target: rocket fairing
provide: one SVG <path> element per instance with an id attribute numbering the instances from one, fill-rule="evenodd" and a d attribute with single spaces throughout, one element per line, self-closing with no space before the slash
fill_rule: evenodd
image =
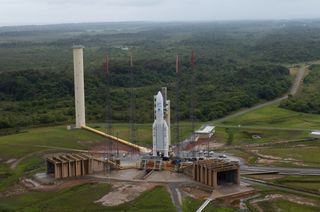
<path id="1" fill-rule="evenodd" d="M 164 102 L 163 97 L 160 90 L 156 96 L 155 109 L 154 107 L 155 113 L 155 119 L 153 125 L 153 156 L 157 156 L 162 155 L 160 156 L 168 157 L 169 145 L 169 131 L 168 126 L 164 118 Z"/>

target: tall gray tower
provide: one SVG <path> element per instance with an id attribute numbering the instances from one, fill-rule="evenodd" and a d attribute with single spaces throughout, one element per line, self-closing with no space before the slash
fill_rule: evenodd
<path id="1" fill-rule="evenodd" d="M 85 118 L 85 104 L 84 83 L 84 73 L 83 52 L 83 48 L 85 47 L 78 45 L 74 46 L 73 45 L 73 49 L 74 69 L 74 74 L 75 98 L 75 102 L 76 128 L 81 128 L 81 126 L 85 126 L 86 125 Z"/>

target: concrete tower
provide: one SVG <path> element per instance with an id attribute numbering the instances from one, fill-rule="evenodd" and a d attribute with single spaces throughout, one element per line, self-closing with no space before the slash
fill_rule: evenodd
<path id="1" fill-rule="evenodd" d="M 85 126 L 86 125 L 85 118 L 85 104 L 84 83 L 84 73 L 83 52 L 83 46 L 80 46 L 76 45 L 78 46 L 73 46 L 73 50 L 74 68 L 74 74 L 75 98 L 75 102 L 76 128 L 81 128 L 81 126 Z"/>

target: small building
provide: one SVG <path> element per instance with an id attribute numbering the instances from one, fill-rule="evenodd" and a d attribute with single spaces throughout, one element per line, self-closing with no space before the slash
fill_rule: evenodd
<path id="1" fill-rule="evenodd" d="M 101 172 L 106 170 L 107 161 L 97 158 L 91 156 L 83 153 L 60 153 L 51 155 L 46 158 L 47 170 L 47 174 L 53 175 L 55 179 L 67 178 L 71 177 L 82 176 L 95 173 L 96 172 Z"/>
<path id="2" fill-rule="evenodd" d="M 214 189 L 218 188 L 218 186 L 231 184 L 240 185 L 240 167 L 239 162 L 235 161 L 229 161 L 222 159 L 210 159 L 208 160 L 201 160 L 194 162 L 193 166 L 192 167 L 192 176 L 194 180 L 207 185 L 214 188 Z"/>
<path id="3" fill-rule="evenodd" d="M 208 125 L 199 130 L 195 131 L 195 141 L 199 140 L 200 139 L 209 139 L 214 135 L 215 131 L 215 126 L 212 126 Z"/>

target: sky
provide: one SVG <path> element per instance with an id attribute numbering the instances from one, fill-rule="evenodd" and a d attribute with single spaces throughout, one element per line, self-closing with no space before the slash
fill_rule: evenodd
<path id="1" fill-rule="evenodd" d="M 59 23 L 105 22 L 132 21 L 205 21 L 230 20 L 256 20 L 291 19 L 305 19 L 320 18 L 320 0 L 0 0 L 0 25 L 54 24 Z"/>

